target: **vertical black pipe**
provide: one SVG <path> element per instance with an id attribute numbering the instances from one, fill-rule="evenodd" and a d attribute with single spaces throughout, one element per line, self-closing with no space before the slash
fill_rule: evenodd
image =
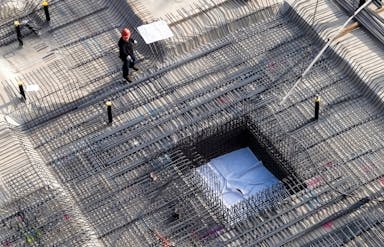
<path id="1" fill-rule="evenodd" d="M 113 122 L 112 111 L 112 103 L 111 101 L 107 101 L 106 103 L 107 107 L 108 121 L 109 125 L 110 124 Z"/>
<path id="2" fill-rule="evenodd" d="M 23 83 L 21 82 L 19 82 L 18 85 L 20 94 L 21 94 L 25 101 L 26 97 L 25 92 L 23 87 Z"/>
<path id="3" fill-rule="evenodd" d="M 20 22 L 19 21 L 15 21 L 14 23 L 16 31 L 17 38 L 19 42 L 19 46 L 23 46 L 23 44 L 21 30 Z"/>
<path id="4" fill-rule="evenodd" d="M 43 1 L 43 3 L 42 3 L 46 19 L 47 22 L 50 22 L 50 15 L 48 7 L 49 5 L 47 1 Z"/>
<path id="5" fill-rule="evenodd" d="M 315 98 L 315 115 L 314 119 L 317 120 L 318 120 L 319 116 L 320 104 L 320 96 L 317 95 Z"/>

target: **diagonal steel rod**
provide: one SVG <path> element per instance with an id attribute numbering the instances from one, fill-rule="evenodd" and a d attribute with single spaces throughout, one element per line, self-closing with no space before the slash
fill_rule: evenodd
<path id="1" fill-rule="evenodd" d="M 332 39 L 328 39 L 327 43 L 324 46 L 318 54 L 310 64 L 299 78 L 284 97 L 283 98 L 279 104 L 283 105 L 293 92 L 294 90 L 308 73 L 314 65 L 320 58 L 326 50 L 331 44 L 339 35 L 344 29 L 352 20 L 359 13 L 367 6 L 373 1 L 369 0 L 355 11 L 355 12 L 343 25 Z"/>

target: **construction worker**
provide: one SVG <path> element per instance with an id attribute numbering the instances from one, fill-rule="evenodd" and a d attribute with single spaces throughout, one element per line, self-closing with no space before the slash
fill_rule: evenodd
<path id="1" fill-rule="evenodd" d="M 140 70 L 135 65 L 136 58 L 134 54 L 133 47 L 134 44 L 137 44 L 137 41 L 131 38 L 131 33 L 129 29 L 128 28 L 124 28 L 121 32 L 121 37 L 118 43 L 119 49 L 119 56 L 120 58 L 123 62 L 123 78 L 127 80 L 128 82 L 132 82 L 132 79 L 129 74 L 129 68 L 131 68 L 135 70 L 135 71 Z"/>

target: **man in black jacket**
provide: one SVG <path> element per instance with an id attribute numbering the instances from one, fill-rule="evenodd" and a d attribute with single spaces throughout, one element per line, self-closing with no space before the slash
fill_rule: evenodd
<path id="1" fill-rule="evenodd" d="M 128 82 L 132 82 L 132 79 L 129 74 L 129 68 L 131 68 L 135 70 L 135 71 L 140 70 L 135 65 L 136 58 L 134 54 L 133 47 L 134 44 L 137 44 L 137 41 L 131 38 L 131 33 L 129 29 L 128 28 L 124 28 L 121 32 L 121 37 L 118 43 L 119 49 L 119 56 L 120 58 L 123 62 L 123 78 L 127 80 Z"/>

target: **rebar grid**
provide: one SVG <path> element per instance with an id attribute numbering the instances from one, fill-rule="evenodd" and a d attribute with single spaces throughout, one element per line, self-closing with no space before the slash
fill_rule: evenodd
<path id="1" fill-rule="evenodd" d="M 82 246 L 94 246 L 98 244 L 92 230 L 85 221 L 67 192 L 63 190 L 55 177 L 43 163 L 43 162 L 27 137 L 17 129 L 13 129 L 7 126 L 6 122 L 1 121 L 1 135 L 6 141 L 1 146 L 2 166 L 0 172 L 7 197 L 2 203 L 0 211 L 0 243 L 5 246 L 16 246 L 27 245 L 38 246 L 50 244 Z"/>
<path id="2" fill-rule="evenodd" d="M 45 69 L 36 69 L 28 73 L 22 73 L 10 82 L 21 80 L 27 85 L 37 84 L 41 87 L 49 87 L 49 91 L 45 88 L 26 102 L 26 106 L 20 106 L 14 114 L 30 128 L 76 108 L 77 104 L 87 101 L 86 95 L 92 93 L 98 95 L 117 87 L 121 86 L 122 80 L 116 80 L 116 76 L 120 70 L 120 61 L 115 55 L 116 51 L 113 39 L 118 39 L 118 29 L 129 23 L 135 27 L 143 23 L 123 0 L 112 3 L 108 1 L 96 1 L 91 2 L 75 1 L 62 1 L 54 2 L 50 7 L 51 15 L 55 16 L 48 26 L 42 26 L 41 37 L 49 46 L 48 54 L 41 59 Z M 134 37 L 141 41 L 138 46 L 139 54 L 138 59 L 143 61 L 143 56 L 152 52 L 135 32 Z M 66 77 L 46 78 L 43 74 L 66 75 Z M 12 32 L 7 33 L 6 37 L 13 37 L 13 26 L 4 25 L 4 28 L 11 28 Z M 126 10 L 124 15 L 119 11 Z M 41 12 L 34 12 L 34 16 Z M 116 12 L 120 14 L 117 19 Z"/>
<path id="3" fill-rule="evenodd" d="M 367 241 L 373 243 L 382 236 L 382 213 L 378 205 L 383 185 L 381 159 L 384 145 L 379 137 L 383 127 L 379 104 L 372 99 L 372 93 L 349 66 L 333 52 L 326 53 L 284 108 L 280 108 L 275 104 L 315 55 L 321 43 L 310 27 L 289 7 L 278 5 L 252 13 L 256 2 L 251 1 L 249 9 L 226 10 L 222 5 L 205 12 L 206 17 L 195 16 L 176 23 L 178 33 L 188 34 L 195 25 L 199 33 L 205 33 L 201 38 L 184 36 L 171 42 L 181 43 L 167 48 L 173 49 L 174 61 L 144 73 L 139 82 L 131 86 L 119 85 L 103 88 L 99 93 L 78 102 L 77 110 L 61 116 L 42 125 L 38 118 L 30 123 L 36 127 L 29 132 L 34 139 L 34 147 L 41 152 L 79 204 L 82 213 L 102 241 L 107 245 L 115 246 L 138 245 L 152 246 L 170 244 L 189 246 L 319 245 L 323 243 L 338 245 L 367 238 L 371 233 L 366 229 L 373 228 L 378 236 Z M 192 168 L 207 161 L 191 144 L 187 146 L 188 154 L 181 148 L 223 130 L 229 122 L 232 128 L 241 128 L 238 119 L 246 119 L 247 126 L 270 154 L 289 174 L 282 182 L 289 193 L 281 197 L 269 199 L 264 206 L 249 202 L 226 211 L 214 191 L 208 191 Z M 72 53 L 75 68 L 86 74 L 89 61 L 95 58 L 95 64 L 100 64 L 96 78 L 101 85 L 116 73 L 113 69 L 103 71 L 102 63 L 113 64 L 108 53 L 90 53 L 82 53 L 83 61 Z M 312 100 L 318 92 L 324 99 L 320 121 L 312 122 Z M 114 102 L 114 124 L 106 128 L 104 101 L 107 97 Z M 75 51 L 83 50 L 76 34 L 67 44 L 59 44 Z M 96 34 L 97 43 L 107 39 L 105 47 L 113 49 L 108 34 L 101 31 Z M 92 21 L 93 16 L 85 12 L 72 21 Z M 222 10 L 229 15 L 228 19 L 210 19 Z M 203 28 L 207 17 L 212 23 Z M 86 37 L 87 43 L 96 46 L 90 38 Z M 227 1 L 239 5 L 241 1 Z M 327 16 L 317 15 L 326 20 Z"/>

